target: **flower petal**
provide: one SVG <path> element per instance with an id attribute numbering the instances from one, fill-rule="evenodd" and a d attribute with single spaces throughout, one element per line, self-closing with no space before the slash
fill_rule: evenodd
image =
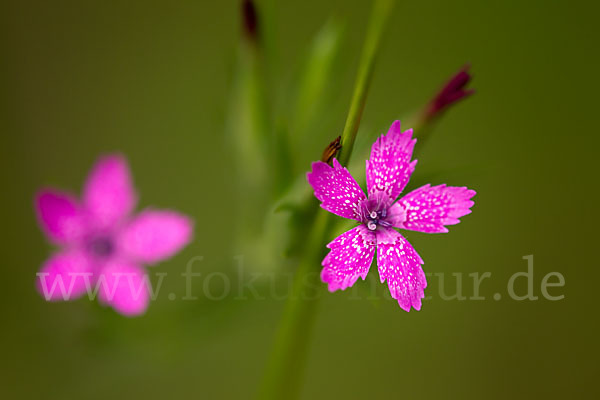
<path id="1" fill-rule="evenodd" d="M 193 224 L 189 218 L 176 212 L 170 211 L 147 210 L 141 213 L 132 220 L 124 229 L 121 233 L 119 239 L 120 246 L 125 253 L 136 259 L 146 263 L 154 263 L 172 256 L 190 242 L 192 236 Z"/>
<path id="2" fill-rule="evenodd" d="M 94 167 L 85 185 L 84 192 L 84 203 L 87 209 L 94 221 L 98 226 L 103 228 L 112 226 L 130 213 L 135 206 L 137 200 L 130 173 L 126 160 L 121 155 L 108 155 L 100 158 Z"/>
<path id="3" fill-rule="evenodd" d="M 383 194 L 387 197 L 390 204 L 397 198 L 407 184 L 414 170 L 417 160 L 411 161 L 412 155 L 416 139 L 412 139 L 412 128 L 402 133 L 400 129 L 400 121 L 395 121 L 391 126 L 387 134 L 382 136 L 376 140 L 372 147 L 370 158 L 366 162 L 366 176 L 368 192 L 370 198 L 376 194 Z"/>
<path id="4" fill-rule="evenodd" d="M 452 187 L 444 185 L 440 185 L 432 187 L 428 184 L 409 193 L 390 208 L 391 215 L 404 214 L 403 218 L 399 218 L 394 221 L 394 226 L 409 230 L 431 233 L 444 233 L 449 231 L 444 225 L 451 225 L 459 223 L 459 218 L 470 213 L 470 208 L 475 204 L 470 199 L 477 193 L 464 187 Z"/>
<path id="5" fill-rule="evenodd" d="M 133 264 L 122 261 L 110 261 L 105 267 L 99 275 L 97 287 L 99 288 L 98 295 L 100 302 L 109 305 L 122 315 L 129 316 L 141 315 L 147 308 L 150 298 L 150 283 L 144 269 Z"/>
<path id="6" fill-rule="evenodd" d="M 359 202 L 367 198 L 360 187 L 346 168 L 342 167 L 336 159 L 333 159 L 333 167 L 321 161 L 312 163 L 312 172 L 307 173 L 307 180 L 314 190 L 315 197 L 321 201 L 321 207 L 330 212 L 348 219 L 360 220 L 359 211 Z"/>
<path id="7" fill-rule="evenodd" d="M 91 282 L 93 282 L 93 264 L 85 252 L 79 249 L 72 249 L 67 251 L 56 254 L 46 261 L 37 275 L 36 284 L 37 290 L 47 301 L 68 300 L 76 299 L 86 292 L 87 288 L 91 287 Z"/>
<path id="8" fill-rule="evenodd" d="M 389 230 L 395 232 L 396 239 L 394 243 L 378 243 L 377 248 L 377 261 L 380 278 L 382 283 L 387 280 L 389 289 L 392 297 L 397 300 L 401 308 L 408 312 L 412 307 L 416 310 L 420 310 L 421 306 L 421 300 L 424 296 L 424 290 L 427 284 L 425 275 L 421 267 L 423 261 L 411 245 L 401 234 L 390 228 Z"/>
<path id="9" fill-rule="evenodd" d="M 85 223 L 83 213 L 76 199 L 71 195 L 48 189 L 44 189 L 37 194 L 35 200 L 35 207 L 40 225 L 48 237 L 55 242 L 60 243 L 71 243 L 78 240 L 85 232 Z"/>
<path id="10" fill-rule="evenodd" d="M 328 289 L 332 292 L 339 289 L 343 290 L 353 285 L 359 277 L 365 279 L 370 267 L 375 251 L 375 236 L 364 225 L 360 225 L 339 236 L 327 246 L 331 250 L 322 262 L 323 268 L 321 275 L 322 281 L 328 284 Z"/>

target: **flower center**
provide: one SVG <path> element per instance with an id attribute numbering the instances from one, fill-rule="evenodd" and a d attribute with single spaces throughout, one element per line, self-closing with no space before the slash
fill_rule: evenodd
<path id="1" fill-rule="evenodd" d="M 105 236 L 102 236 L 91 239 L 88 245 L 88 247 L 91 253 L 98 258 L 105 258 L 109 256 L 114 252 L 115 248 L 114 244 L 111 238 Z"/>
<path id="2" fill-rule="evenodd" d="M 372 231 L 376 230 L 378 226 L 386 227 L 390 227 L 391 223 L 386 220 L 387 214 L 387 209 L 383 208 L 382 210 L 376 211 L 371 211 L 367 213 L 365 222 L 368 229 Z"/>

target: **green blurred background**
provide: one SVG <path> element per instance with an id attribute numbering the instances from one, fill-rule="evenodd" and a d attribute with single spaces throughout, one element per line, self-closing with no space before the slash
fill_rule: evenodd
<path id="1" fill-rule="evenodd" d="M 235 256 L 241 252 L 233 243 L 237 204 L 245 198 L 236 185 L 234 158 L 226 131 L 241 32 L 238 2 L 161 2 L 3 1 L 0 7 L 1 55 L 1 154 L 3 243 L 1 321 L 0 397 L 7 399 L 20 398 L 251 398 L 256 390 L 285 301 L 270 296 L 270 286 L 261 287 L 263 298 L 211 300 L 202 294 L 203 278 L 194 283 L 196 301 L 181 301 L 186 289 L 180 274 L 194 255 L 205 259 L 193 267 L 204 275 L 220 271 L 237 280 Z M 418 109 L 464 62 L 471 62 L 476 94 L 450 111 L 419 155 L 417 180 L 468 186 L 478 191 L 474 212 L 445 235 L 407 234 L 431 273 L 446 273 L 446 292 L 452 293 L 451 272 L 464 273 L 464 295 L 473 295 L 468 273 L 493 273 L 480 287 L 484 301 L 442 301 L 437 278 L 431 276 L 426 294 L 433 296 L 419 312 L 404 313 L 393 301 L 368 300 L 362 290 L 370 285 L 361 281 L 357 292 L 323 294 L 308 356 L 303 399 L 338 398 L 568 398 L 597 396 L 598 355 L 597 324 L 597 173 L 598 41 L 598 8 L 588 1 L 431 1 L 398 1 L 380 54 L 358 139 L 366 143 L 393 121 Z M 128 319 L 86 300 L 56 304 L 44 302 L 34 289 L 35 272 L 51 250 L 37 226 L 32 207 L 33 193 L 44 184 L 78 192 L 97 155 L 118 150 L 128 157 L 141 198 L 140 205 L 175 208 L 196 218 L 196 238 L 191 246 L 150 272 L 167 272 L 159 297 L 142 318 Z M 319 157 L 324 146 L 342 131 L 370 8 L 370 1 L 309 1 L 267 3 L 270 41 L 267 71 L 271 108 L 284 111 L 314 35 L 334 15 L 345 29 L 319 122 L 311 136 L 298 141 L 294 156 L 301 165 Z M 522 256 L 534 254 L 534 288 L 538 301 L 514 301 L 505 296 L 509 276 L 527 268 Z M 567 285 L 550 291 L 566 298 L 552 302 L 540 297 L 541 277 L 554 270 L 563 274 Z M 261 260 L 247 259 L 247 271 L 259 270 Z M 209 289 L 217 294 L 223 289 L 215 277 Z M 281 272 L 294 267 L 281 260 Z"/>

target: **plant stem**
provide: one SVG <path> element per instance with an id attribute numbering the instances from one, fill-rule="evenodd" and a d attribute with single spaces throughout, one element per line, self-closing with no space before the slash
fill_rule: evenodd
<path id="1" fill-rule="evenodd" d="M 300 391 L 300 385 L 308 350 L 309 336 L 314 319 L 318 296 L 320 295 L 320 284 L 318 266 L 325 249 L 323 238 L 331 228 L 331 220 L 326 212 L 322 210 L 317 215 L 308 236 L 308 241 L 305 253 L 298 266 L 292 287 L 284 309 L 278 332 L 273 345 L 271 357 L 268 363 L 263 384 L 259 393 L 259 399 L 281 399 L 292 400 L 298 398 Z"/>
<path id="2" fill-rule="evenodd" d="M 364 45 L 361 56 L 357 78 L 349 111 L 343 132 L 341 142 L 342 148 L 338 156 L 338 161 L 343 165 L 347 165 L 349 161 L 360 122 L 372 76 L 376 58 L 382 36 L 394 3 L 394 0 L 380 0 L 375 3 L 370 20 Z"/>
<path id="3" fill-rule="evenodd" d="M 286 303 L 283 316 L 274 342 L 272 352 L 259 393 L 259 399 L 280 399 L 293 400 L 299 397 L 305 361 L 307 357 L 310 334 L 314 320 L 317 302 L 322 286 L 320 279 L 320 262 L 326 250 L 325 244 L 328 240 L 335 222 L 325 210 L 320 210 L 316 215 L 308 235 L 304 253 L 296 272 L 291 292 Z M 381 38 L 393 4 L 393 0 L 377 0 L 371 15 L 349 112 L 342 136 L 342 148 L 338 158 L 342 165 L 346 165 L 350 157 L 365 103 Z"/>

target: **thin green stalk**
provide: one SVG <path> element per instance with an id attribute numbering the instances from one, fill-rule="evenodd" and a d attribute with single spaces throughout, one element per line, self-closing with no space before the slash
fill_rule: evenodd
<path id="1" fill-rule="evenodd" d="M 338 156 L 338 161 L 343 165 L 347 165 L 350 158 L 359 126 L 367 95 L 371 80 L 377 54 L 387 21 L 393 8 L 394 0 L 380 0 L 375 3 L 368 28 L 365 42 L 362 53 L 356 82 L 350 108 L 342 135 L 341 143 L 342 147 Z"/>
<path id="2" fill-rule="evenodd" d="M 325 244 L 329 238 L 335 221 L 322 209 L 316 216 L 308 235 L 303 257 L 300 261 L 273 346 L 272 352 L 259 393 L 259 399 L 280 399 L 293 400 L 299 398 L 303 373 L 309 347 L 309 341 L 320 291 L 323 285 L 320 281 L 320 262 L 326 250 Z M 368 28 L 359 66 L 358 74 L 348 116 L 342 137 L 343 147 L 338 159 L 345 166 L 350 157 L 364 107 L 381 38 L 393 4 L 393 0 L 378 0 L 375 4 Z"/>
<path id="3" fill-rule="evenodd" d="M 241 203 L 240 218 L 245 222 L 239 240 L 244 241 L 244 236 L 256 237 L 255 227 L 260 225 L 262 218 L 254 210 L 267 208 L 266 201 L 262 193 L 271 189 L 267 159 L 271 151 L 271 136 L 269 111 L 267 106 L 266 89 L 264 78 L 263 53 L 259 36 L 246 34 L 242 39 L 240 43 L 229 112 L 226 123 L 231 147 L 235 154 L 237 174 L 239 178 L 238 186 L 247 194 L 245 201 Z"/>
<path id="4" fill-rule="evenodd" d="M 413 130 L 413 136 L 418 140 L 418 145 L 415 149 L 413 153 L 413 157 L 417 157 L 418 154 L 421 153 L 430 136 L 435 129 L 437 124 L 437 119 L 431 120 L 424 119 L 423 117 L 418 117 L 415 121 L 411 126 Z"/>
<path id="5" fill-rule="evenodd" d="M 309 233 L 306 251 L 298 266 L 292 287 L 284 309 L 282 319 L 272 349 L 271 357 L 267 366 L 263 383 L 259 393 L 258 399 L 280 399 L 293 400 L 299 397 L 309 341 L 308 338 L 313 324 L 321 284 L 317 267 L 326 248 L 323 244 L 323 237 L 330 231 L 331 220 L 325 211 L 319 212 Z"/>

